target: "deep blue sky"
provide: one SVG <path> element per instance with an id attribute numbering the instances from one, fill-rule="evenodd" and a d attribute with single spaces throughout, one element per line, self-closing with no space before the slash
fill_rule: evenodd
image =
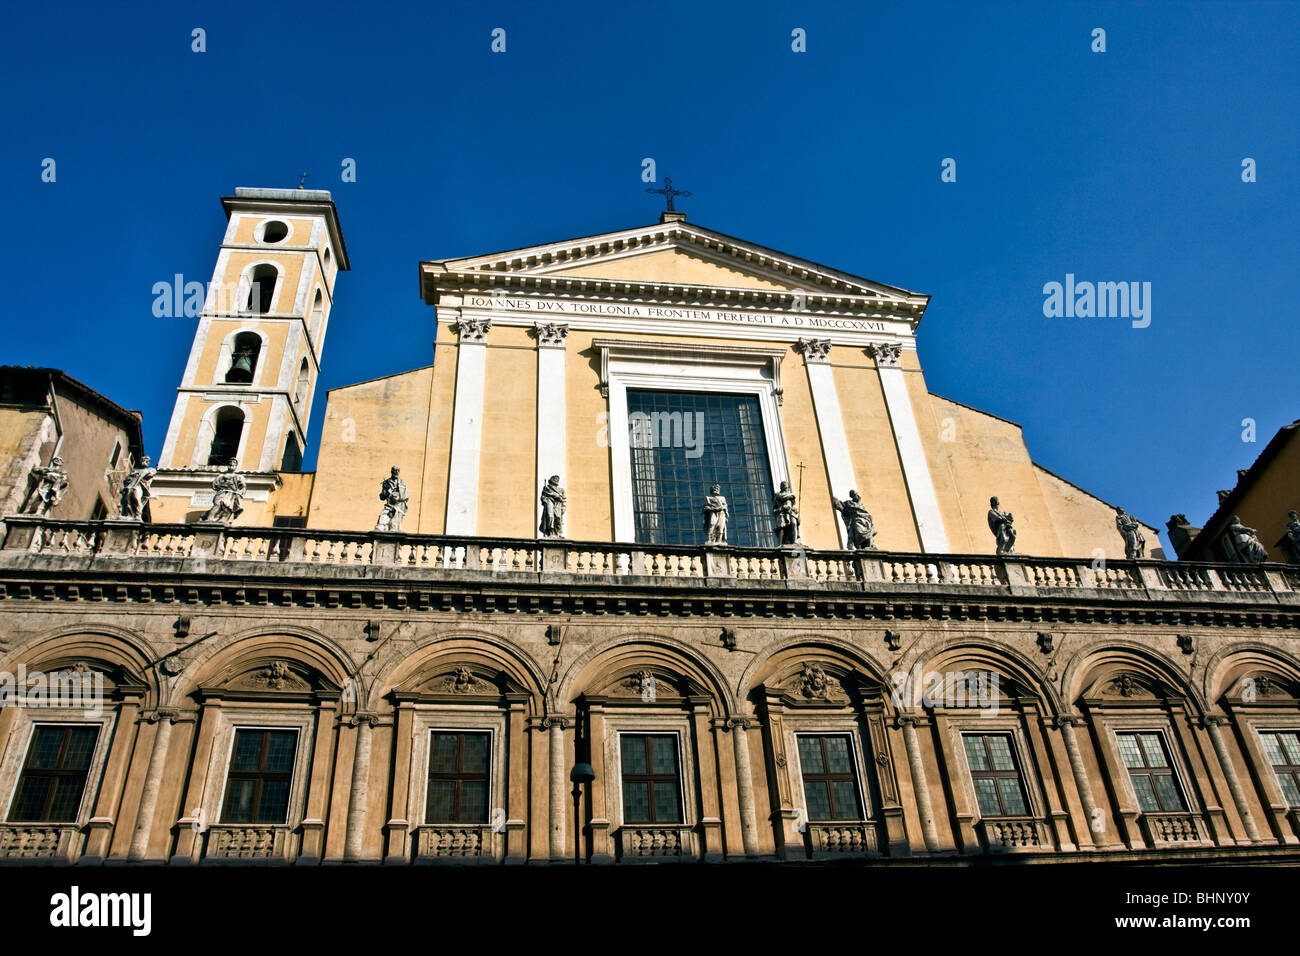
<path id="1" fill-rule="evenodd" d="M 325 389 L 429 363 L 434 312 L 418 298 L 417 263 L 647 224 L 661 208 L 639 179 L 644 156 L 694 195 L 681 203 L 695 223 L 934 297 L 920 329 L 921 356 L 932 391 L 1020 423 L 1036 461 L 1159 527 L 1175 511 L 1201 522 L 1278 427 L 1300 416 L 1296 288 L 1300 264 L 1300 3 L 962 3 L 412 3 L 6 4 L 0 46 L 0 169 L 6 336 L 1 362 L 58 366 L 144 415 L 148 451 L 158 455 L 196 320 L 153 318 L 151 285 L 177 274 L 208 282 L 223 230 L 219 197 L 239 186 L 294 186 L 305 169 L 309 186 L 334 191 L 354 271 L 341 277 L 322 369 Z M 1044 318 L 1042 286 L 1069 273 L 1083 280 L 1152 282 L 1152 321 Z M 507 29 L 507 53 L 489 52 L 492 28 Z M 357 183 L 339 182 L 343 157 L 357 159 Z M 42 158 L 57 159 L 57 183 L 40 182 Z M 191 28 L 207 30 L 207 53 L 191 53 Z M 957 159 L 957 183 L 939 181 L 944 157 Z M 1257 160 L 1258 182 L 1241 182 L 1242 158 Z M 1090 51 L 1092 28 L 1107 30 L 1107 52 Z M 807 53 L 790 51 L 793 28 L 807 31 Z M 1256 420 L 1258 442 L 1242 443 L 1242 419 Z M 317 401 L 309 468 L 325 403 Z"/>

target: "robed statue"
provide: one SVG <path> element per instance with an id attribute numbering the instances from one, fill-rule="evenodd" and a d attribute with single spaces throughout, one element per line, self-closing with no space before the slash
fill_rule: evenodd
<path id="1" fill-rule="evenodd" d="M 541 515 L 539 530 L 543 537 L 563 537 L 567 502 L 565 491 L 560 485 L 560 476 L 554 474 L 547 481 L 540 495 Z"/>
<path id="2" fill-rule="evenodd" d="M 1014 545 L 1016 538 L 1016 532 L 1013 526 L 1013 518 L 1012 513 L 1001 511 L 998 497 L 991 497 L 990 502 L 990 509 L 987 516 L 989 527 L 995 537 L 997 554 L 1015 554 Z"/>
<path id="3" fill-rule="evenodd" d="M 842 501 L 832 496 L 833 508 L 840 513 L 845 526 L 849 547 L 856 550 L 875 549 L 874 540 L 875 531 L 873 518 L 864 505 L 857 490 L 850 490 L 848 501 Z"/>
<path id="4" fill-rule="evenodd" d="M 1116 526 L 1125 543 L 1125 555 L 1128 560 L 1144 558 L 1146 543 L 1140 524 L 1136 518 L 1125 512 L 1124 508 L 1116 507 Z"/>
<path id="5" fill-rule="evenodd" d="M 238 460 L 231 459 L 225 471 L 218 474 L 213 483 L 213 504 L 199 519 L 204 522 L 228 522 L 237 518 L 243 512 L 242 501 L 247 492 L 245 479 L 238 471 Z"/>
<path id="6" fill-rule="evenodd" d="M 151 458 L 144 456 L 137 467 L 125 477 L 121 491 L 120 510 L 120 517 L 146 521 L 151 520 L 149 502 L 152 498 L 151 484 L 158 472 L 151 465 Z"/>
<path id="7" fill-rule="evenodd" d="M 1238 516 L 1233 515 L 1226 532 L 1230 542 L 1243 563 L 1264 563 L 1267 559 L 1267 551 L 1258 539 L 1256 530 L 1242 525 Z"/>
<path id="8" fill-rule="evenodd" d="M 384 532 L 397 532 L 401 530 L 402 521 L 407 510 L 409 499 L 407 485 L 400 477 L 399 467 L 391 467 L 390 476 L 382 482 L 379 497 L 384 505 L 374 530 Z"/>
<path id="9" fill-rule="evenodd" d="M 23 508 L 23 513 L 41 516 L 47 515 L 53 507 L 61 501 L 69 483 L 69 477 L 63 466 L 62 457 L 54 456 L 47 467 L 38 466 L 32 469 L 31 476 L 35 484 Z"/>
<path id="10" fill-rule="evenodd" d="M 1288 512 L 1289 521 L 1284 532 L 1283 543 L 1287 553 L 1289 562 L 1293 564 L 1300 564 L 1300 518 L 1295 510 Z"/>
<path id="11" fill-rule="evenodd" d="M 711 487 L 703 509 L 703 519 L 706 544 L 727 544 L 727 521 L 729 512 L 725 497 L 721 493 L 720 485 L 714 483 Z"/>
<path id="12" fill-rule="evenodd" d="M 774 522 L 781 545 L 793 545 L 799 542 L 799 518 L 796 502 L 796 497 L 790 489 L 789 481 L 782 481 L 778 490 L 774 493 L 773 506 Z"/>

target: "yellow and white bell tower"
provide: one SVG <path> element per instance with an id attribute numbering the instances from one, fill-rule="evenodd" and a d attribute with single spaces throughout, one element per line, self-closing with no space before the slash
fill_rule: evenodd
<path id="1" fill-rule="evenodd" d="M 152 512 L 154 521 L 190 521 L 209 506 L 213 476 L 235 458 L 249 485 L 240 524 L 272 525 L 274 518 L 303 514 L 311 477 L 299 474 L 337 273 L 350 268 L 336 208 L 327 190 L 240 188 L 222 200 L 228 221 L 158 465 Z"/>

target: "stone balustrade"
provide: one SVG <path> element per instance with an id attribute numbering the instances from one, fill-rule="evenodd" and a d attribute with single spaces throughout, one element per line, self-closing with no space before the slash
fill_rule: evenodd
<path id="1" fill-rule="evenodd" d="M 693 859 L 695 855 L 691 830 L 686 826 L 650 826 L 624 825 L 618 831 L 620 858 L 627 859 L 646 858 L 665 859 Z"/>
<path id="2" fill-rule="evenodd" d="M 11 565 L 16 553 L 45 556 L 171 562 L 171 570 L 203 571 L 215 561 L 227 572 L 247 573 L 240 566 L 283 563 L 318 568 L 408 570 L 432 577 L 452 573 L 587 579 L 672 579 L 742 588 L 846 588 L 870 593 L 923 594 L 937 590 L 971 594 L 1164 601 L 1300 605 L 1300 567 L 1274 564 L 1241 565 L 1133 560 L 1100 561 L 1023 556 L 912 554 L 877 551 L 819 551 L 803 548 L 674 547 L 558 539 L 518 539 L 195 524 L 146 524 L 128 520 L 62 521 L 30 516 L 8 517 L 0 557 Z"/>
<path id="3" fill-rule="evenodd" d="M 1048 850 L 1052 847 L 1048 829 L 1044 821 L 1028 816 L 1008 816 L 981 819 L 976 825 L 985 852 L 995 853 Z"/>
<path id="4" fill-rule="evenodd" d="M 209 827 L 205 857 L 209 859 L 223 859 L 235 861 L 282 860 L 286 857 L 286 844 L 289 827 L 273 825 L 240 825 L 222 824 Z"/>
<path id="5" fill-rule="evenodd" d="M 1208 842 L 1203 832 L 1203 828 L 1196 814 L 1185 812 L 1174 812 L 1170 813 L 1143 813 L 1140 818 L 1143 833 L 1150 846 L 1157 847 L 1193 845 Z"/>
<path id="6" fill-rule="evenodd" d="M 811 854 L 814 859 L 845 856 L 864 856 L 878 854 L 878 849 L 875 824 L 844 822 L 842 823 L 808 823 L 807 831 Z"/>

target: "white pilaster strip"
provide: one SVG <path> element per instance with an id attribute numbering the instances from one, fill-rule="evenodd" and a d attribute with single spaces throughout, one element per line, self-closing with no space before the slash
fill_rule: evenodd
<path id="1" fill-rule="evenodd" d="M 922 550 L 929 553 L 950 553 L 950 548 L 943 523 L 935 490 L 903 372 L 898 363 L 899 345 L 878 345 L 870 348 L 876 360 L 882 388 L 918 531 Z"/>
<path id="2" fill-rule="evenodd" d="M 625 543 L 635 542 L 636 538 L 630 455 L 630 440 L 628 424 L 627 389 L 626 384 L 622 379 L 612 378 L 608 386 L 608 409 L 607 432 L 611 454 L 612 472 L 612 484 L 614 496 L 614 538 L 616 542 Z"/>
<path id="3" fill-rule="evenodd" d="M 534 533 L 540 535 L 541 508 L 540 496 L 548 478 L 553 475 L 560 475 L 562 486 L 567 483 L 566 459 L 565 340 L 568 330 L 567 325 L 539 323 L 534 327 L 538 345 L 537 389 L 536 484 L 534 500 L 535 508 Z"/>
<path id="4" fill-rule="evenodd" d="M 477 505 L 485 382 L 486 336 L 491 321 L 484 319 L 463 319 L 455 325 L 459 339 L 451 444 L 445 533 L 452 535 L 475 535 L 477 528 Z"/>
<path id="5" fill-rule="evenodd" d="M 828 356 L 830 345 L 829 339 L 800 339 L 798 348 L 804 356 L 824 458 L 832 494 L 836 498 L 847 499 L 849 491 L 857 487 L 839 401 Z M 843 522 L 837 519 L 835 523 L 841 547 L 849 547 Z"/>

